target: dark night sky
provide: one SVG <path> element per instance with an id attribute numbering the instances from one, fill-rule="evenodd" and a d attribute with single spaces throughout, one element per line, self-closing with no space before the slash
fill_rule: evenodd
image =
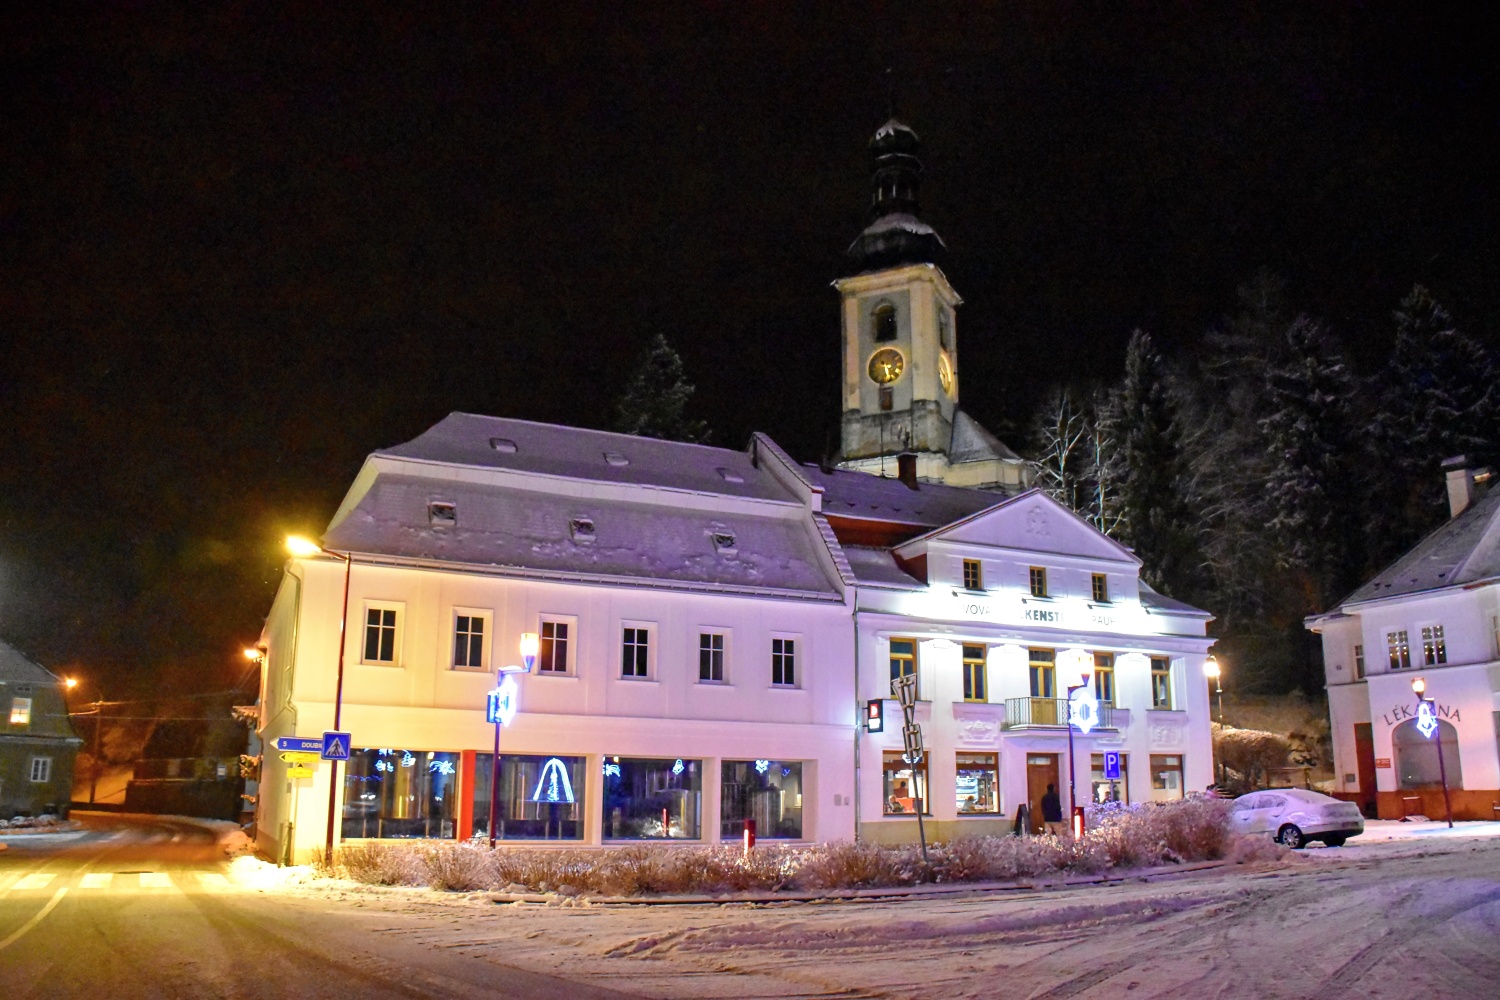
<path id="1" fill-rule="evenodd" d="M 1324 318 L 1368 371 L 1390 341 L 1389 311 L 1415 280 L 1428 284 L 1468 331 L 1498 344 L 1495 35 L 1474 15 L 1431 12 L 1426 4 L 535 4 L 393 13 L 378 6 L 229 4 L 183 14 L 141 4 L 31 5 L 0 24 L 0 315 L 6 348 L 0 368 L 0 634 L 55 668 L 82 667 L 114 694 L 158 683 L 192 691 L 228 686 L 270 603 L 286 530 L 320 531 L 367 452 L 411 438 L 453 409 L 604 427 L 623 376 L 652 332 L 662 330 L 685 357 L 701 414 L 730 447 L 762 428 L 806 460 L 836 445 L 839 333 L 831 288 L 867 203 L 866 139 L 884 118 L 887 66 L 894 67 L 899 113 L 924 139 L 924 212 L 952 248 L 947 273 L 966 300 L 959 322 L 966 410 L 1005 432 L 1052 382 L 1114 377 L 1130 330 L 1143 326 L 1179 353 L 1232 306 L 1234 287 L 1263 265 L 1286 276 L 1294 304 Z"/>

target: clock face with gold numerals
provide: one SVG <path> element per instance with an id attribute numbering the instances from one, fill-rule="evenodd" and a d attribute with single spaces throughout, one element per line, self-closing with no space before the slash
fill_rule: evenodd
<path id="1" fill-rule="evenodd" d="M 876 352 L 869 361 L 868 370 L 869 377 L 878 384 L 883 385 L 890 384 L 900 378 L 904 370 L 904 359 L 900 352 L 893 348 L 885 348 Z"/>
<path id="2" fill-rule="evenodd" d="M 953 384 L 953 373 L 951 362 L 946 354 L 940 354 L 939 358 L 938 367 L 939 378 L 943 391 L 951 393 Z"/>

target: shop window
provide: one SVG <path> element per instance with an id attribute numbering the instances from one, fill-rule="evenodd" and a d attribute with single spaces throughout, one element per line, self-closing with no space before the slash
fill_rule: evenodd
<path id="1" fill-rule="evenodd" d="M 997 814 L 1000 809 L 998 755 L 993 753 L 970 753 L 958 752 L 956 756 L 956 804 L 959 815 L 984 814 Z"/>
<path id="2" fill-rule="evenodd" d="M 455 608 L 454 619 L 453 666 L 458 669 L 485 669 L 488 665 L 487 651 L 488 647 L 490 613 Z"/>
<path id="3" fill-rule="evenodd" d="M 1152 707 L 1156 709 L 1169 710 L 1173 708 L 1173 698 L 1171 668 L 1170 659 L 1153 657 L 1150 661 L 1152 692 Z"/>
<path id="4" fill-rule="evenodd" d="M 362 648 L 362 662 L 370 664 L 397 665 L 400 647 L 401 604 L 368 602 L 365 606 L 365 619 L 364 640 Z"/>
<path id="5" fill-rule="evenodd" d="M 771 682 L 773 686 L 788 687 L 796 687 L 796 639 L 791 637 L 773 637 L 771 641 Z"/>
<path id="6" fill-rule="evenodd" d="M 31 782 L 40 784 L 51 782 L 52 758 L 48 757 L 31 757 L 30 762 L 29 773 Z"/>
<path id="7" fill-rule="evenodd" d="M 1115 700 L 1115 688 L 1114 657 L 1113 653 L 1094 653 L 1094 675 L 1095 697 L 1102 704 L 1113 705 Z"/>
<path id="8" fill-rule="evenodd" d="M 496 840 L 583 840 L 583 803 L 586 790 L 585 758 L 573 756 L 521 756 L 502 752 L 496 810 Z M 472 797 L 473 834 L 477 837 L 488 837 L 493 754 L 481 753 L 475 756 L 474 787 Z"/>
<path id="9" fill-rule="evenodd" d="M 1109 593 L 1107 578 L 1106 574 L 1092 574 L 1091 578 L 1092 594 L 1092 598 L 1095 603 L 1110 603 Z"/>
<path id="10" fill-rule="evenodd" d="M 1104 754 L 1092 754 L 1091 794 L 1093 803 L 1119 802 L 1130 803 L 1128 788 L 1128 755 L 1121 753 L 1120 758 L 1120 778 L 1114 780 L 1106 779 L 1104 773 Z"/>
<path id="11" fill-rule="evenodd" d="M 606 757 L 603 778 L 603 836 L 611 840 L 700 839 L 702 763 L 698 760 Z"/>
<path id="12" fill-rule="evenodd" d="M 884 815 L 915 815 L 919 797 L 923 802 L 923 815 L 930 815 L 930 804 L 927 800 L 927 755 L 917 766 L 906 762 L 901 751 L 887 751 L 883 753 L 884 789 Z"/>
<path id="13" fill-rule="evenodd" d="M 452 838 L 456 836 L 460 753 L 381 748 L 352 750 L 344 775 L 343 838 L 407 839 L 412 838 Z"/>
<path id="14" fill-rule="evenodd" d="M 650 631 L 648 627 L 627 625 L 622 627 L 622 678 L 647 678 L 649 674 L 650 644 Z"/>
<path id="15" fill-rule="evenodd" d="M 564 675 L 572 673 L 574 668 L 571 660 L 573 631 L 577 620 L 571 618 L 551 617 L 543 616 L 539 622 L 538 671 L 543 674 Z"/>
<path id="16" fill-rule="evenodd" d="M 892 697 L 896 695 L 896 681 L 903 676 L 915 676 L 917 669 L 915 654 L 915 641 L 911 639 L 893 638 L 889 640 L 889 660 Z"/>
<path id="17" fill-rule="evenodd" d="M 1364 647 L 1360 644 L 1356 644 L 1353 648 L 1353 660 L 1355 668 L 1355 679 L 1363 679 L 1366 677 L 1366 668 L 1364 652 Z"/>
<path id="18" fill-rule="evenodd" d="M 1183 759 L 1181 755 L 1154 755 L 1150 755 L 1151 780 L 1151 801 L 1170 801 L 1184 798 Z"/>
<path id="19" fill-rule="evenodd" d="M 1423 652 L 1423 664 L 1429 666 L 1444 664 L 1447 660 L 1444 633 L 1444 627 L 1439 625 L 1421 627 L 1421 632 Z"/>
<path id="20" fill-rule="evenodd" d="M 32 699 L 28 697 L 13 697 L 9 717 L 9 725 L 14 726 L 26 727 L 30 724 L 32 708 Z"/>
<path id="21" fill-rule="evenodd" d="M 963 585 L 966 590 L 976 591 L 983 590 L 981 564 L 979 560 L 963 559 Z"/>
<path id="22" fill-rule="evenodd" d="M 724 633 L 699 633 L 699 681 L 703 683 L 721 683 L 725 681 L 725 651 L 726 637 Z"/>
<path id="23" fill-rule="evenodd" d="M 1042 599 L 1048 597 L 1047 568 L 1034 566 L 1029 568 L 1030 595 Z"/>
<path id="24" fill-rule="evenodd" d="M 1408 669 L 1412 666 L 1411 661 L 1408 634 L 1405 630 L 1387 632 L 1388 651 L 1390 670 Z"/>
<path id="25" fill-rule="evenodd" d="M 976 702 L 983 702 L 987 700 L 985 682 L 986 672 L 987 646 L 966 643 L 962 648 L 963 696 L 965 701 Z"/>
<path id="26" fill-rule="evenodd" d="M 721 838 L 727 841 L 741 837 L 746 819 L 755 820 L 757 838 L 800 839 L 803 834 L 803 763 L 762 759 L 751 761 L 723 761 L 721 771 Z"/>
<path id="27" fill-rule="evenodd" d="M 1414 790 L 1441 787 L 1445 770 L 1447 785 L 1450 790 L 1461 790 L 1463 786 L 1461 760 L 1459 753 L 1456 729 L 1451 723 L 1438 718 L 1438 728 L 1432 737 L 1425 737 L 1417 727 L 1416 720 L 1412 719 L 1401 723 L 1392 732 L 1394 762 L 1400 790 Z"/>

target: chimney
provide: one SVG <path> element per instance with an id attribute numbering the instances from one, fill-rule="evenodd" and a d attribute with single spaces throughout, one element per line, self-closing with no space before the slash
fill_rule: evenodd
<path id="1" fill-rule="evenodd" d="M 1475 481 L 1474 470 L 1469 467 L 1467 456 L 1459 455 L 1442 460 L 1441 467 L 1444 471 L 1451 518 L 1456 518 L 1470 506 L 1474 495 Z"/>
<path id="2" fill-rule="evenodd" d="M 903 452 L 897 456 L 898 462 L 898 479 L 911 490 L 919 490 L 919 486 L 917 478 L 917 454 L 910 452 Z"/>

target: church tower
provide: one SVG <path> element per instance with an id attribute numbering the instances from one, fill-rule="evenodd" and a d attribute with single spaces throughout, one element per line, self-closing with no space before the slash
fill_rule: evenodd
<path id="1" fill-rule="evenodd" d="M 947 248 L 937 233 L 920 218 L 919 194 L 922 170 L 919 139 L 909 127 L 892 117 L 873 135 L 871 198 L 867 226 L 849 248 L 853 274 L 833 282 L 842 299 L 844 378 L 840 468 L 894 475 L 899 454 L 914 454 L 917 480 L 979 487 L 1022 487 L 1029 479 L 1024 461 L 960 409 L 956 311 L 962 301 L 938 266 Z"/>

